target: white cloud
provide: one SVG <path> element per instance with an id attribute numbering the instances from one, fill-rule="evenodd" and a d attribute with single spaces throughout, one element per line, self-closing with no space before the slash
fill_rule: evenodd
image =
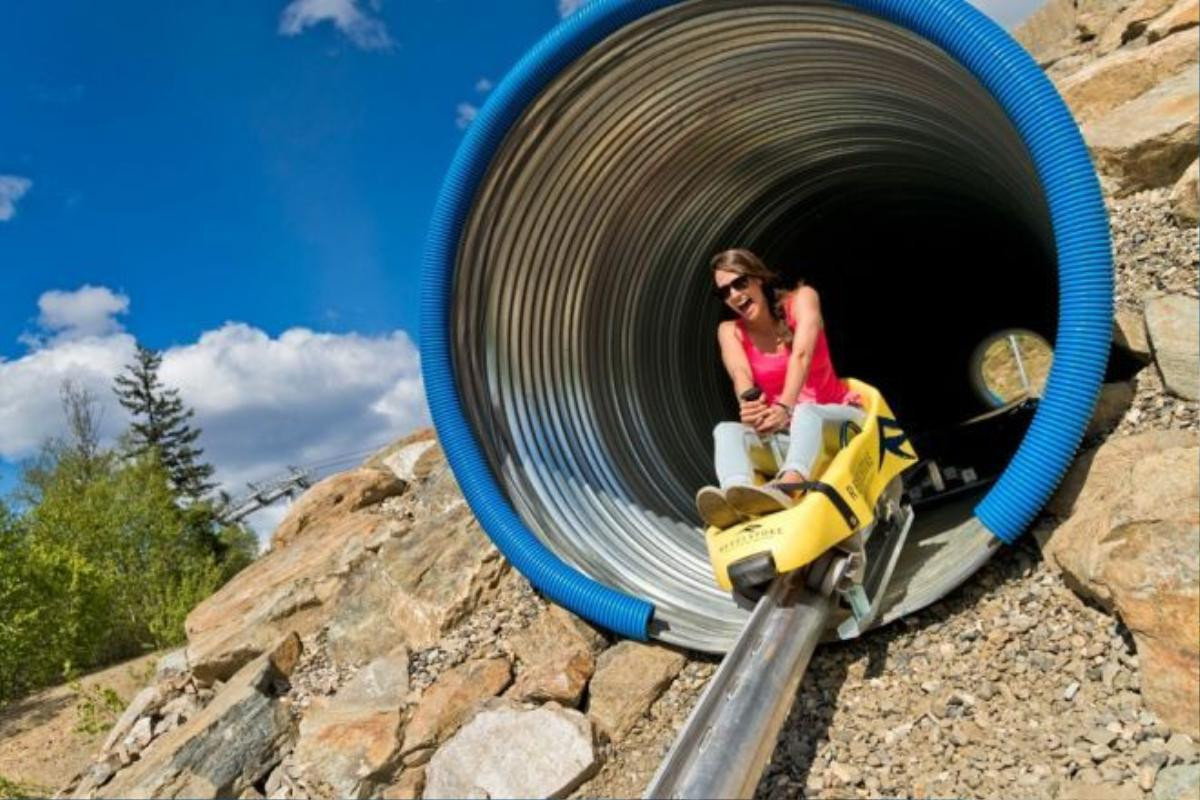
<path id="1" fill-rule="evenodd" d="M 13 218 L 16 212 L 16 204 L 32 186 L 32 181 L 27 178 L 11 175 L 0 175 L 0 221 L 7 221 Z"/>
<path id="2" fill-rule="evenodd" d="M 112 379 L 133 356 L 135 349 L 134 338 L 122 332 L 106 336 L 65 341 L 35 350 L 20 358 L 9 361 L 0 359 L 0 457 L 13 461 L 33 455 L 43 440 L 65 433 L 65 425 L 59 404 L 59 392 L 62 382 L 68 378 L 94 394 L 102 405 L 101 435 L 111 442 L 124 426 L 124 412 L 117 404 L 110 387 Z"/>
<path id="3" fill-rule="evenodd" d="M 370 50 L 390 48 L 393 43 L 383 21 L 372 16 L 361 8 L 359 0 L 292 0 L 281 13 L 278 30 L 280 34 L 287 36 L 298 35 L 308 28 L 328 21 L 360 48 Z M 371 8 L 377 13 L 380 9 L 380 0 L 371 0 Z"/>
<path id="4" fill-rule="evenodd" d="M 478 115 L 479 107 L 473 103 L 464 101 L 456 105 L 456 125 L 460 130 L 464 130 L 471 125 Z M 479 94 L 486 94 L 494 88 L 493 82 L 486 77 L 482 77 L 475 83 L 475 91 Z"/>
<path id="5" fill-rule="evenodd" d="M 103 336 L 123 331 L 123 327 L 116 317 L 128 313 L 129 299 L 126 295 L 115 293 L 106 287 L 86 285 L 71 292 L 55 290 L 43 293 L 38 300 L 39 311 L 38 324 L 55 342 L 94 336 Z M 34 334 L 24 337 L 24 341 L 33 346 L 41 346 L 45 337 Z"/>
<path id="6" fill-rule="evenodd" d="M 235 495 L 243 491 L 247 481 L 263 481 L 286 471 L 289 465 L 306 466 L 345 457 L 331 468 L 345 469 L 365 459 L 366 451 L 428 422 L 417 349 L 403 330 L 380 336 L 324 333 L 293 327 L 276 337 L 247 324 L 231 322 L 202 334 L 197 341 L 165 350 L 160 375 L 196 411 L 194 423 L 204 431 L 199 442 L 224 489 Z M 87 337 L 61 338 L 55 334 L 62 328 L 44 330 L 44 341 L 24 356 L 0 363 L 0 457 L 13 462 L 32 455 L 45 438 L 63 434 L 64 426 L 58 402 L 60 383 L 68 377 L 95 394 L 103 412 L 101 434 L 110 444 L 129 421 L 112 392 L 112 380 L 134 357 L 135 339 L 119 328 Z M 283 511 L 276 507 L 255 516 L 254 525 L 264 534 Z M 50 319 L 78 321 L 82 318 L 68 313 Z M 84 287 L 92 293 L 104 287 Z"/>
<path id="7" fill-rule="evenodd" d="M 466 129 L 473 122 L 477 115 L 479 110 L 475 105 L 465 102 L 457 104 L 456 111 L 456 126 L 460 129 Z"/>
<path id="8" fill-rule="evenodd" d="M 560 18 L 566 18 L 583 6 L 589 0 L 558 0 L 558 11 Z"/>
<path id="9" fill-rule="evenodd" d="M 287 465 L 301 466 L 371 447 L 427 421 L 418 352 L 406 333 L 398 331 L 382 337 L 320 333 L 301 328 L 290 329 L 276 338 L 243 323 L 228 323 L 217 330 L 204 333 L 196 343 L 166 351 L 161 372 L 164 382 L 179 389 L 184 400 L 195 409 L 197 422 L 204 430 L 203 447 L 222 472 L 220 478 L 236 487 L 284 471 Z"/>

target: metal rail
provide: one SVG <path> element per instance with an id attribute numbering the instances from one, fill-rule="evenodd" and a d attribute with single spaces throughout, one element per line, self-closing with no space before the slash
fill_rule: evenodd
<path id="1" fill-rule="evenodd" d="M 684 725 L 677 740 L 647 788 L 646 798 L 751 798 L 788 713 L 812 653 L 828 627 L 835 599 L 807 588 L 802 571 L 777 578 L 759 601 L 732 650 L 728 653 Z"/>

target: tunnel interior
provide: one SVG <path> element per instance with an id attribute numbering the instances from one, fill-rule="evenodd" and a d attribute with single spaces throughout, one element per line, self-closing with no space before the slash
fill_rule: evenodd
<path id="1" fill-rule="evenodd" d="M 464 409 L 494 474 L 521 518 L 557 556 L 598 581 L 653 602 L 659 638 L 702 649 L 723 650 L 746 615 L 715 587 L 691 499 L 698 487 L 713 481 L 711 429 L 734 414 L 733 394 L 717 355 L 715 329 L 725 310 L 711 295 L 710 257 L 730 246 L 752 248 L 790 284 L 801 279 L 817 288 L 838 373 L 876 385 L 910 433 L 948 427 L 987 410 L 966 379 L 970 354 L 983 339 L 1001 329 L 1020 326 L 1054 341 L 1058 304 L 1054 238 L 1039 181 L 1022 141 L 1001 109 L 964 67 L 916 34 L 838 3 L 692 0 L 649 15 L 618 30 L 555 77 L 509 131 L 475 197 L 458 249 L 452 316 L 454 370 Z M 938 515 L 917 536 L 896 607 L 920 605 L 974 568 L 991 541 L 968 512 L 977 495 Z"/>

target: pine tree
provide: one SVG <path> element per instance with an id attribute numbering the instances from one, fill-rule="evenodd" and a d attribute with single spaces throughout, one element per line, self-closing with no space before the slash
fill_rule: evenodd
<path id="1" fill-rule="evenodd" d="M 128 455 L 138 457 L 154 449 L 169 475 L 172 487 L 180 495 L 197 503 L 216 486 L 211 480 L 215 468 L 199 460 L 203 450 L 194 446 L 201 433 L 200 428 L 193 428 L 189 423 L 195 412 L 184 406 L 177 389 L 165 387 L 158 375 L 162 355 L 139 344 L 134 363 L 126 365 L 126 373 L 116 377 L 114 390 L 120 402 L 133 416 L 127 444 Z"/>

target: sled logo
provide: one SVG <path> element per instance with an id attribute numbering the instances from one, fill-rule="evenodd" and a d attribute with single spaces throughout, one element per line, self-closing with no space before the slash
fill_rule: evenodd
<path id="1" fill-rule="evenodd" d="M 907 436 L 894 419 L 881 416 L 878 418 L 879 430 L 879 462 L 881 466 L 887 452 L 906 460 L 916 460 L 916 455 L 905 451 L 905 447 L 909 442 Z"/>

